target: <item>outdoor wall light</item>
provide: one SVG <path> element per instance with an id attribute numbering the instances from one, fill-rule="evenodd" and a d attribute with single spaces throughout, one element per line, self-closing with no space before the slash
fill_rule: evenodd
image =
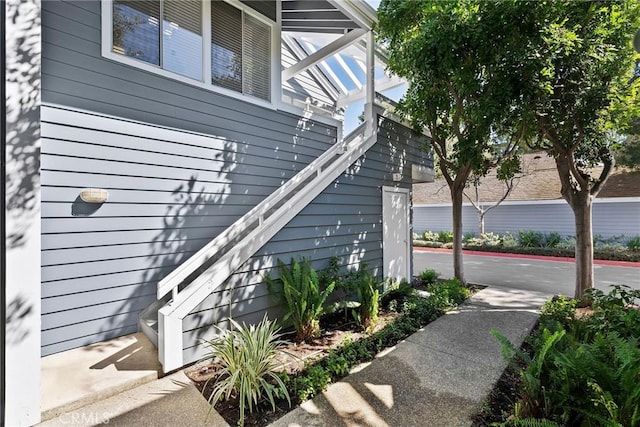
<path id="1" fill-rule="evenodd" d="M 104 189 L 94 188 L 86 188 L 80 191 L 80 197 L 84 202 L 89 203 L 103 203 L 107 201 L 108 197 L 108 191 Z"/>

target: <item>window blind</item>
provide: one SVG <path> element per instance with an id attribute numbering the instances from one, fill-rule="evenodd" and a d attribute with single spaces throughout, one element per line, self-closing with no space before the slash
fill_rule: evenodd
<path id="1" fill-rule="evenodd" d="M 203 56 L 202 19 L 202 3 L 198 0 L 166 0 L 164 4 L 163 17 L 163 68 L 202 81 Z"/>
<path id="2" fill-rule="evenodd" d="M 271 63 L 271 35 L 269 26 L 257 19 L 249 15 L 245 14 L 243 33 L 244 33 L 243 54 L 243 93 L 251 95 L 266 100 L 270 100 L 270 86 L 271 78 L 270 73 Z"/>
<path id="3" fill-rule="evenodd" d="M 217 1 L 213 1 L 211 7 L 211 66 L 212 74 L 211 79 L 212 83 L 238 92 L 242 92 L 242 11 L 232 6 L 225 2 Z"/>

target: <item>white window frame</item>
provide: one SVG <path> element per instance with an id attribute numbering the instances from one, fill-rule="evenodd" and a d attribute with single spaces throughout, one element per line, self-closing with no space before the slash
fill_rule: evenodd
<path id="1" fill-rule="evenodd" d="M 101 0 L 101 22 L 102 26 L 101 43 L 101 52 L 103 57 L 116 62 L 124 64 L 174 80 L 237 99 L 272 109 L 279 107 L 281 96 L 280 71 L 280 27 L 277 23 L 264 16 L 238 0 L 224 0 L 225 2 L 269 26 L 271 34 L 271 40 L 270 101 L 212 84 L 211 82 L 211 1 L 207 0 L 203 1 L 203 31 L 202 35 L 203 41 L 203 80 L 198 80 L 164 69 L 159 66 L 124 55 L 113 52 L 113 0 Z"/>

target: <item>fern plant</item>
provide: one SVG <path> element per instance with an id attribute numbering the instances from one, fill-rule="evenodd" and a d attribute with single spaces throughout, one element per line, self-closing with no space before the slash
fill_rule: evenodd
<path id="1" fill-rule="evenodd" d="M 291 321 L 296 331 L 296 342 L 308 341 L 320 335 L 319 319 L 323 312 L 323 306 L 328 297 L 334 290 L 335 282 L 330 282 L 324 290 L 320 290 L 319 278 L 308 259 L 304 259 L 300 262 L 291 259 L 291 268 L 278 259 L 278 266 L 280 273 L 280 278 L 272 279 L 269 275 L 264 276 L 270 293 L 284 305 L 285 311 L 284 321 Z"/>
<path id="2" fill-rule="evenodd" d="M 378 317 L 379 301 L 380 296 L 379 285 L 373 276 L 367 271 L 363 269 L 357 288 L 358 299 L 360 304 L 356 317 L 360 325 L 367 330 L 369 330 L 374 327 L 377 322 Z"/>
<path id="3" fill-rule="evenodd" d="M 432 269 L 427 269 L 423 271 L 422 271 L 419 276 L 422 281 L 426 284 L 429 285 L 435 283 L 438 279 L 440 275 L 436 270 Z"/>
<path id="4" fill-rule="evenodd" d="M 279 329 L 274 321 L 269 321 L 266 315 L 258 325 L 239 324 L 230 318 L 234 330 L 222 331 L 216 339 L 204 341 L 209 348 L 209 352 L 203 360 L 211 360 L 221 364 L 219 375 L 207 381 L 216 380 L 209 401 L 211 407 L 223 398 L 227 400 L 233 396 L 238 399 L 240 415 L 239 424 L 243 425 L 247 408 L 253 413 L 253 407 L 266 397 L 275 411 L 275 398 L 286 398 L 290 406 L 291 403 L 287 388 L 280 377 L 275 371 L 279 364 L 275 358 L 286 341 L 280 340 Z"/>

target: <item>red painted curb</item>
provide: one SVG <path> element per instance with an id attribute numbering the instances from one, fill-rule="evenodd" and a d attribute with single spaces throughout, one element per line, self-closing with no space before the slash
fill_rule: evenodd
<path id="1" fill-rule="evenodd" d="M 468 250 L 463 250 L 463 254 L 483 256 L 488 256 L 510 258 L 531 259 L 560 262 L 575 262 L 574 258 L 537 255 L 507 253 L 491 252 Z M 600 265 L 620 267 L 625 267 L 640 268 L 640 262 L 606 260 L 594 260 L 594 265 Z M 434 248 L 414 246 L 412 250 L 416 251 L 433 252 L 446 253 L 452 253 L 452 249 L 438 248 Z"/>

